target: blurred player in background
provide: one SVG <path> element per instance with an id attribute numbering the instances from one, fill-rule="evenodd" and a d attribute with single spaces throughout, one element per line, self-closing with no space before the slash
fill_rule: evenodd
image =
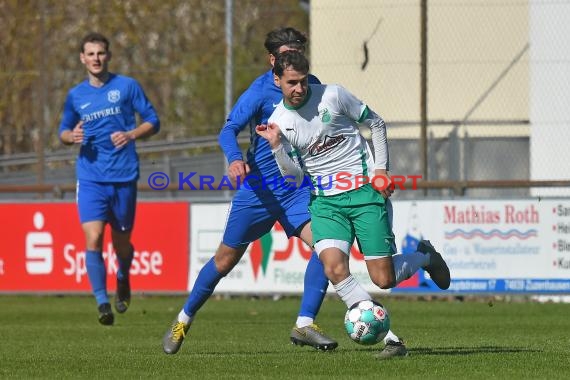
<path id="1" fill-rule="evenodd" d="M 62 120 L 59 129 L 59 137 L 65 145 L 80 144 L 76 166 L 77 184 L 77 199 L 80 221 L 86 240 L 86 262 L 87 272 L 98 307 L 99 322 L 104 325 L 113 325 L 114 319 L 106 288 L 106 269 L 102 253 L 105 224 L 110 223 L 113 245 L 118 259 L 117 292 L 115 299 L 115 310 L 122 314 L 128 309 L 131 297 L 129 273 L 134 252 L 131 235 L 134 224 L 137 194 L 137 182 L 139 175 L 139 163 L 135 145 L 135 139 L 156 134 L 160 127 L 159 118 L 138 82 L 132 78 L 111 73 L 107 69 L 111 58 L 109 39 L 98 33 L 90 33 L 82 39 L 80 47 L 80 60 L 87 70 L 87 78 L 69 91 L 64 107 Z M 136 126 L 136 112 L 143 122 Z"/>
<path id="2" fill-rule="evenodd" d="M 359 302 L 373 299 L 350 273 L 349 262 L 350 249 L 355 238 L 364 257 L 371 280 L 382 289 L 390 289 L 411 276 L 420 268 L 425 269 L 440 289 L 447 289 L 450 284 L 450 272 L 444 260 L 428 241 L 421 241 L 415 253 L 395 255 L 394 239 L 387 207 L 393 188 L 387 186 L 374 188 L 370 183 L 358 186 L 358 177 L 381 176 L 389 183 L 387 138 L 384 120 L 366 105 L 339 85 L 308 84 L 309 63 L 304 55 L 294 51 L 281 53 L 274 64 L 275 81 L 282 89 L 283 101 L 278 104 L 267 125 L 258 125 L 256 129 L 257 134 L 267 139 L 283 176 L 295 180 L 296 185 L 303 183 L 305 174 L 309 175 L 316 185 L 309 205 L 314 246 L 337 293 L 349 308 Z M 374 149 L 374 156 L 359 131 L 358 125 L 363 125 L 371 129 Z M 386 358 L 386 349 L 377 356 Z M 341 182 L 338 173 L 344 174 Z"/>
<path id="3" fill-rule="evenodd" d="M 175 354 L 179 349 L 195 315 L 213 292 L 219 281 L 231 271 L 240 260 L 250 243 L 260 238 L 271 230 L 277 220 L 282 225 L 288 237 L 297 236 L 310 245 L 312 240 L 307 206 L 310 194 L 308 188 L 296 191 L 278 185 L 281 175 L 266 141 L 255 134 L 255 125 L 266 121 L 282 97 L 280 89 L 274 83 L 271 69 L 256 79 L 237 101 L 219 135 L 219 142 L 229 163 L 228 176 L 235 182 L 237 177 L 243 178 L 247 175 L 258 178 L 259 182 L 250 179 L 249 186 L 240 186 L 232 201 L 222 240 L 215 254 L 201 270 L 184 306 L 163 339 L 163 350 L 169 354 Z M 314 322 L 323 300 L 328 286 L 328 280 L 324 273 L 322 264 L 314 252 L 305 271 L 304 291 L 296 324 L 291 331 L 291 341 L 296 344 L 309 345 L 321 350 L 331 350 L 337 347 L 337 342 L 327 336 Z M 279 28 L 268 33 L 264 45 L 268 52 L 271 66 L 280 53 L 291 49 L 304 53 L 307 40 L 304 34 L 292 28 Z M 245 162 L 236 136 L 247 127 L 250 127 L 251 142 Z M 263 179 L 277 179 L 271 189 L 262 185 Z M 320 83 L 316 77 L 309 75 L 308 81 Z"/>

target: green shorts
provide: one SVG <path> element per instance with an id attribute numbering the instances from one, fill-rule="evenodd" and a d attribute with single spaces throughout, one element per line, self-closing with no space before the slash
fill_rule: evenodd
<path id="1" fill-rule="evenodd" d="M 345 241 L 352 245 L 356 237 L 360 251 L 366 256 L 390 256 L 395 253 L 394 236 L 390 223 L 385 200 L 369 183 L 357 189 L 330 196 L 318 196 L 312 195 L 309 207 L 311 215 L 311 225 L 314 243 L 324 239 L 335 239 Z"/>

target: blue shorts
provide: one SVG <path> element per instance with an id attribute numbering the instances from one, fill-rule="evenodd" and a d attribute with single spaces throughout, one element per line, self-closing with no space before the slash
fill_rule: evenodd
<path id="1" fill-rule="evenodd" d="M 299 235 L 303 226 L 310 221 L 310 215 L 308 209 L 308 205 L 310 198 L 310 188 L 302 188 L 278 197 L 251 200 L 252 191 L 239 191 L 232 201 L 227 219 L 222 242 L 229 247 L 236 248 L 246 245 L 258 239 L 271 230 L 277 220 L 282 225 L 288 237 Z"/>
<path id="2" fill-rule="evenodd" d="M 133 229 L 136 209 L 137 189 L 137 182 L 135 181 L 120 183 L 114 183 L 96 182 L 84 180 L 77 180 L 76 198 L 81 224 L 92 221 L 104 221 L 109 223 L 114 230 L 119 231 L 129 231 Z"/>

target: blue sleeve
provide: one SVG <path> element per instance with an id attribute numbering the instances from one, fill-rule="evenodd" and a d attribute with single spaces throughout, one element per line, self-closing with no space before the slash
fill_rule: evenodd
<path id="1" fill-rule="evenodd" d="M 153 125 L 154 132 L 157 133 L 160 129 L 160 121 L 156 112 L 153 106 L 146 96 L 142 88 L 138 82 L 134 80 L 132 99 L 133 107 L 139 114 L 143 122 L 148 122 Z"/>
<path id="2" fill-rule="evenodd" d="M 80 116 L 75 110 L 73 106 L 73 100 L 71 92 L 69 92 L 64 105 L 63 114 L 61 122 L 59 127 L 59 131 L 58 136 L 61 136 L 62 133 L 67 130 L 72 130 L 75 126 L 80 120 Z"/>
<path id="3" fill-rule="evenodd" d="M 262 102 L 262 89 L 258 82 L 254 82 L 239 98 L 230 113 L 219 135 L 218 140 L 222 150 L 229 164 L 237 160 L 243 160 L 243 156 L 237 140 L 238 134 L 257 116 L 261 109 Z"/>

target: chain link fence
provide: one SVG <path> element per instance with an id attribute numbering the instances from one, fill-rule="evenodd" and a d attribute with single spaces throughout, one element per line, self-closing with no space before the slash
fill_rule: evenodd
<path id="1" fill-rule="evenodd" d="M 311 5 L 312 69 L 325 82 L 342 84 L 364 100 L 388 121 L 392 171 L 406 174 L 422 174 L 426 180 L 464 181 L 469 180 L 570 179 L 567 148 L 560 141 L 561 131 L 551 124 L 567 127 L 570 121 L 567 109 L 559 101 L 570 96 L 568 26 L 562 20 L 568 20 L 570 3 L 553 0 L 458 0 L 340 1 L 312 0 Z M 494 189 L 469 189 L 465 195 L 476 197 L 531 195 L 529 188 Z M 423 172 L 421 150 L 422 107 L 425 107 L 427 136 L 427 173 Z M 452 190 L 432 190 L 429 195 L 453 195 Z M 565 190 L 553 189 L 548 194 L 555 195 L 568 194 Z M 562 169 L 549 167 L 548 161 L 558 163 Z M 427 73 L 422 77 L 422 64 Z M 418 194 L 403 194 L 414 198 Z"/>

